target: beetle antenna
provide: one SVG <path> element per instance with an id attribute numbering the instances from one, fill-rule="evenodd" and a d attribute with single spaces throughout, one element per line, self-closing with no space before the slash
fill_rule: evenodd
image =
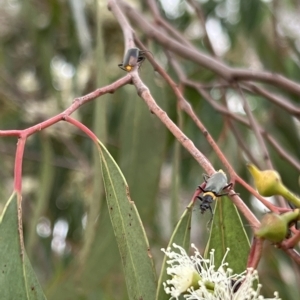
<path id="1" fill-rule="evenodd" d="M 140 52 L 142 55 L 149 52 L 153 58 L 153 53 L 149 50 L 140 50 Z"/>
<path id="2" fill-rule="evenodd" d="M 213 212 L 210 219 L 207 223 L 206 226 L 208 231 L 210 231 L 210 227 L 212 226 L 210 226 L 213 220 L 214 213 L 213 215 Z"/>

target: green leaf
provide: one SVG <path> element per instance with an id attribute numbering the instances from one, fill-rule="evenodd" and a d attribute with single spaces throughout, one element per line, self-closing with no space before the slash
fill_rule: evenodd
<path id="1" fill-rule="evenodd" d="M 109 211 L 111 220 L 122 260 L 129 298 L 133 300 L 141 300 L 154 299 L 156 288 L 156 275 L 148 241 L 144 229 L 134 202 L 130 198 L 128 186 L 124 177 L 114 160 L 103 145 L 98 141 L 100 146 L 99 149 L 101 161 L 103 177 Z"/>
<path id="2" fill-rule="evenodd" d="M 213 221 L 209 239 L 205 252 L 205 257 L 208 257 L 211 249 L 215 249 L 215 264 L 217 268 L 220 264 L 228 247 L 230 249 L 225 261 L 229 263 L 229 267 L 236 273 L 242 273 L 246 268 L 247 261 L 250 248 L 250 244 L 240 217 L 235 206 L 228 197 L 221 197 L 223 198 L 218 198 L 215 209 Z"/>
<path id="3" fill-rule="evenodd" d="M 174 231 L 169 242 L 168 247 L 171 247 L 173 243 L 181 246 L 188 252 L 190 245 L 190 234 L 191 226 L 192 208 L 194 204 L 194 201 L 191 201 L 182 215 L 176 226 Z M 160 275 L 158 285 L 156 296 L 156 300 L 162 300 L 167 299 L 171 297 L 165 293 L 162 283 L 168 279 L 167 269 L 167 265 L 166 263 L 167 257 L 165 256 L 163 261 Z"/>
<path id="4" fill-rule="evenodd" d="M 120 274 L 122 271 L 121 260 L 118 252 L 118 248 L 112 227 L 107 206 L 105 201 L 101 206 L 97 221 L 94 221 L 94 237 L 87 256 L 83 258 L 82 253 L 86 249 L 82 248 L 76 256 L 76 257 L 68 267 L 60 270 L 45 291 L 48 300 L 54 300 L 60 299 L 64 295 L 63 300 L 80 300 L 85 299 L 89 300 L 100 299 L 127 299 L 124 295 L 126 292 L 125 280 L 118 279 L 118 289 L 109 297 L 100 296 L 106 291 L 110 292 L 114 285 L 113 274 Z"/>
<path id="5" fill-rule="evenodd" d="M 157 207 L 156 198 L 158 191 L 162 165 L 165 154 L 166 142 L 166 135 L 167 131 L 165 127 L 157 117 L 151 114 L 147 106 L 132 87 L 122 90 L 122 97 L 126 99 L 126 104 L 124 106 L 120 132 L 120 153 L 118 162 L 122 170 L 131 189 L 131 195 L 135 202 L 142 220 L 146 226 L 155 226 L 155 212 Z M 141 70 L 143 79 L 145 77 L 145 82 L 153 95 L 162 109 L 166 110 L 167 106 L 164 90 L 154 82 L 155 74 L 146 61 Z M 148 178 L 145 180 L 140 180 L 143 178 Z"/>
<path id="6" fill-rule="evenodd" d="M 266 10 L 265 11 L 265 6 L 263 2 L 259 0 L 252 0 L 250 1 L 246 0 L 241 0 L 240 3 L 240 7 L 241 19 L 240 23 L 242 27 L 246 30 L 246 32 L 249 36 L 253 31 L 258 29 L 262 20 L 264 14 Z"/>
<path id="7" fill-rule="evenodd" d="M 18 203 L 17 195 L 14 193 L 7 202 L 0 218 L 0 283 L 1 299 L 11 300 L 12 299 L 46 299 L 26 254 L 23 243 L 23 235 L 22 228 L 19 224 L 18 211 Z"/>

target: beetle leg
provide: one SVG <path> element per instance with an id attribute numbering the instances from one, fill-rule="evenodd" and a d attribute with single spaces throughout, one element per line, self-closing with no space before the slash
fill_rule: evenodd
<path id="1" fill-rule="evenodd" d="M 209 175 L 205 174 L 203 174 L 204 181 L 207 182 L 207 180 L 211 177 Z"/>
<path id="2" fill-rule="evenodd" d="M 206 191 L 200 186 L 197 187 L 204 193 Z"/>
<path id="3" fill-rule="evenodd" d="M 233 185 L 233 183 L 230 183 L 226 185 L 222 190 L 231 189 Z M 228 192 L 227 192 L 220 194 L 216 194 L 217 197 L 221 197 L 222 196 L 228 195 Z"/>
<path id="4" fill-rule="evenodd" d="M 220 194 L 216 194 L 217 197 L 220 197 L 228 195 L 228 192 Z"/>
<path id="5" fill-rule="evenodd" d="M 210 227 L 209 227 L 213 219 L 214 214 L 213 213 L 211 208 L 210 206 L 211 216 L 211 217 L 209 221 L 208 221 L 206 225 L 208 232 L 210 229 Z"/>
<path id="6" fill-rule="evenodd" d="M 141 64 L 146 58 L 143 56 L 139 56 L 137 60 L 137 63 Z"/>
<path id="7" fill-rule="evenodd" d="M 228 195 L 228 191 L 227 193 L 217 194 L 215 195 L 218 197 L 220 197 Z M 229 196 L 240 195 L 239 193 L 235 193 Z"/>
<path id="8" fill-rule="evenodd" d="M 231 189 L 233 187 L 233 183 L 230 183 L 226 185 L 223 189 L 223 190 L 226 189 Z"/>
<path id="9" fill-rule="evenodd" d="M 145 53 L 149 53 L 153 56 L 152 52 L 149 50 L 140 50 L 139 54 L 140 52 L 140 55 L 144 55 Z"/>
<path id="10" fill-rule="evenodd" d="M 197 196 L 196 198 L 198 198 L 202 203 L 203 200 L 201 196 Z"/>
<path id="11" fill-rule="evenodd" d="M 211 219 L 213 216 L 213 212 L 211 206 L 209 204 L 209 209 L 211 213 L 212 217 L 211 215 Z"/>
<path id="12" fill-rule="evenodd" d="M 118 65 L 122 70 L 127 71 L 124 67 L 123 64 L 118 64 Z"/>
<path id="13" fill-rule="evenodd" d="M 146 58 L 142 56 L 140 56 L 139 58 L 138 56 L 137 63 L 139 70 L 141 68 L 142 64 Z"/>

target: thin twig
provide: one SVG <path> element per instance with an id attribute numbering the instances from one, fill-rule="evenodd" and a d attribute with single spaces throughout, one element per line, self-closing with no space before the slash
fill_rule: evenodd
<path id="1" fill-rule="evenodd" d="M 14 190 L 18 192 L 21 196 L 22 184 L 22 163 L 25 145 L 26 143 L 26 136 L 21 136 L 18 141 L 17 146 L 15 159 L 14 174 Z M 21 201 L 21 197 L 19 198 L 17 199 Z M 20 207 L 20 202 L 19 205 Z"/>
<path id="2" fill-rule="evenodd" d="M 196 89 L 199 93 L 208 103 L 214 107 L 214 109 L 222 114 L 229 116 L 232 119 L 250 128 L 250 126 L 249 122 L 240 116 L 232 113 L 226 108 L 218 103 L 211 97 L 209 93 L 205 91 L 202 87 L 202 85 L 196 82 L 182 78 L 180 79 L 183 83 Z M 259 129 L 261 133 L 270 143 L 280 156 L 288 162 L 299 171 L 300 171 L 300 162 L 294 157 L 288 153 L 281 147 L 280 143 L 276 141 L 276 139 L 268 134 L 264 129 L 260 127 Z"/>
<path id="3" fill-rule="evenodd" d="M 179 141 L 191 154 L 199 163 L 205 170 L 213 168 L 210 164 L 207 166 L 208 161 L 198 149 L 194 146 L 193 142 L 186 137 L 175 124 L 171 121 L 167 115 L 156 103 L 151 94 L 149 90 L 141 80 L 137 72 L 136 70 L 131 73 L 133 77 L 132 81 L 136 88 L 139 96 L 143 99 L 149 108 L 149 110 L 157 116 L 167 127 Z M 233 202 L 247 219 L 253 228 L 257 228 L 259 226 L 259 222 L 255 216 L 251 211 L 244 203 L 236 193 L 232 190 L 228 193 Z M 229 169 L 232 171 L 230 172 L 236 174 L 230 165 L 229 164 Z M 185 104 L 186 108 L 188 106 L 186 102 Z M 232 176 L 232 179 L 236 178 Z M 198 119 L 198 123 L 200 122 Z"/>
<path id="4" fill-rule="evenodd" d="M 22 164 L 24 152 L 25 145 L 27 137 L 52 125 L 60 121 L 65 120 L 76 110 L 82 105 L 104 94 L 108 93 L 112 93 L 118 88 L 126 84 L 131 82 L 131 76 L 127 75 L 126 76 L 107 86 L 98 89 L 93 92 L 78 98 L 76 98 L 70 106 L 70 107 L 61 113 L 47 120 L 28 128 L 21 130 L 4 130 L 0 131 L 0 136 L 15 136 L 19 137 L 17 145 L 15 161 L 14 176 L 14 189 L 21 195 L 22 186 Z M 21 196 L 18 198 L 21 202 Z"/>
<path id="5" fill-rule="evenodd" d="M 264 240 L 254 237 L 251 244 L 250 252 L 248 258 L 247 264 L 247 268 L 250 268 L 257 269 L 257 267 L 262 255 L 262 252 Z"/>
<path id="6" fill-rule="evenodd" d="M 189 47 L 195 47 L 187 40 L 186 40 L 182 34 L 176 30 L 167 22 L 162 18 L 159 12 L 159 10 L 157 6 L 157 2 L 154 0 L 147 0 L 148 5 L 152 13 L 156 24 L 162 27 L 163 28 L 172 35 L 173 35 L 176 40 L 185 45 Z"/>
<path id="7" fill-rule="evenodd" d="M 166 126 L 172 133 L 182 145 L 195 159 L 204 169 L 207 173 L 211 174 L 215 172 L 213 167 L 204 155 L 196 148 L 194 144 L 177 126 L 168 116 L 166 112 L 161 109 L 156 103 L 152 97 L 148 88 L 144 84 L 139 77 L 137 71 L 131 72 L 133 84 L 134 84 L 137 90 L 138 94 L 146 103 L 151 113 L 155 114 Z"/>
<path id="8" fill-rule="evenodd" d="M 229 166 L 228 171 L 230 174 L 231 180 L 234 182 L 236 180 L 258 199 L 268 208 L 272 211 L 277 213 L 281 210 L 275 206 L 260 195 L 247 183 L 240 177 L 238 176 L 229 163 L 226 159 L 224 156 L 224 158 L 226 161 L 225 167 Z M 179 77 L 182 82 L 185 82 L 185 75 L 179 66 L 175 63 L 174 62 L 173 66 Z M 249 122 L 248 124 L 247 122 L 248 126 L 250 126 Z M 214 147 L 213 149 L 216 151 Z M 220 159 L 221 159 L 219 155 L 218 155 Z M 223 159 L 222 162 L 224 163 Z"/>
<path id="9" fill-rule="evenodd" d="M 203 12 L 200 7 L 200 3 L 196 3 L 196 1 L 194 0 L 187 0 L 187 1 L 194 9 L 202 27 L 202 28 L 204 35 L 204 42 L 210 53 L 216 58 L 217 58 L 217 56 L 214 49 L 206 28 L 205 20 Z"/>
<path id="10" fill-rule="evenodd" d="M 300 117 L 300 107 L 295 105 L 288 100 L 284 98 L 281 96 L 276 95 L 270 92 L 265 89 L 258 86 L 252 83 L 248 82 L 242 84 L 242 88 L 249 92 L 258 94 L 264 97 L 269 100 L 273 103 L 284 109 L 289 113 L 293 115 L 299 119 Z"/>
<path id="11" fill-rule="evenodd" d="M 165 71 L 155 60 L 152 56 L 149 56 L 149 60 L 152 65 L 157 72 L 163 77 L 170 86 L 174 92 L 177 98 L 178 103 L 180 108 L 188 114 L 202 132 L 210 144 L 217 155 L 228 171 L 232 181 L 237 177 L 237 175 L 218 146 L 194 112 L 190 104 L 184 97 L 179 89 L 177 85 L 172 79 Z M 233 190 L 229 194 L 229 195 L 233 202 L 243 214 L 247 219 L 253 228 L 257 227 L 259 223 L 255 216 Z M 140 86 L 148 91 L 147 95 L 147 99 L 140 95 L 148 105 L 150 110 L 152 105 L 158 106 L 151 95 L 148 89 L 142 82 L 140 78 L 136 79 L 136 80 Z M 146 50 L 143 44 L 136 38 L 136 43 L 141 49 Z M 208 174 L 212 174 L 211 173 L 207 171 Z M 157 116 L 159 117 L 159 113 Z"/>
<path id="12" fill-rule="evenodd" d="M 156 28 L 142 16 L 142 14 L 128 4 L 123 1 L 119 1 L 124 11 L 131 20 L 135 22 L 140 29 L 150 38 L 154 39 L 167 49 L 187 59 L 196 63 L 220 76 L 229 82 L 233 82 L 242 80 L 249 81 L 259 81 L 275 85 L 295 94 L 300 95 L 300 84 L 288 79 L 281 75 L 263 71 L 251 71 L 243 69 L 229 67 L 226 65 L 208 55 L 202 53 L 193 48 L 188 47 L 171 38 Z"/>
<path id="13" fill-rule="evenodd" d="M 248 157 L 248 161 L 254 162 L 253 163 L 257 166 L 259 166 L 259 164 L 254 155 L 249 151 L 249 147 L 244 143 L 244 139 L 238 129 L 233 123 L 233 121 L 229 118 L 228 117 L 228 122 L 231 130 L 234 135 L 239 146 L 246 155 Z"/>
<path id="14" fill-rule="evenodd" d="M 248 117 L 249 123 L 252 129 L 257 140 L 257 144 L 259 145 L 260 149 L 260 151 L 262 154 L 263 159 L 266 163 L 269 169 L 273 169 L 273 166 L 271 162 L 267 147 L 266 146 L 260 130 L 260 127 L 254 117 L 252 113 L 248 103 L 240 87 L 238 85 L 237 87 L 238 93 L 239 93 L 241 98 L 242 98 L 244 110 L 245 112 Z"/>
<path id="15" fill-rule="evenodd" d="M 296 246 L 300 241 L 300 230 L 298 230 L 296 234 L 282 243 L 282 248 L 286 249 L 290 249 Z"/>
<path id="16" fill-rule="evenodd" d="M 125 46 L 124 53 L 125 53 L 129 50 L 127 49 L 133 48 L 135 47 L 134 43 L 133 34 L 133 30 L 124 15 L 121 11 L 118 5 L 116 5 L 115 0 L 109 0 L 108 3 L 108 9 L 111 10 L 114 15 L 120 24 L 124 29 L 122 30 L 124 38 Z"/>

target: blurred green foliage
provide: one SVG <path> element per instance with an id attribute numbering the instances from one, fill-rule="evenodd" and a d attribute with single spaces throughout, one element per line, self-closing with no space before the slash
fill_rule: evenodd
<path id="1" fill-rule="evenodd" d="M 68 124 L 61 122 L 29 138 L 26 145 L 23 166 L 23 205 L 24 237 L 28 255 L 48 299 L 128 299 L 119 254 L 104 199 L 99 159 L 89 138 Z M 124 46 L 122 32 L 117 22 L 107 9 L 105 1 L 61 1 L 57 0 L 39 1 L 1 0 L 0 5 L 0 129 L 22 129 L 32 126 L 57 114 L 70 105 L 75 97 L 83 95 L 122 77 L 125 73 L 116 66 L 122 61 Z M 94 131 L 116 160 L 128 182 L 132 199 L 136 204 L 147 233 L 158 272 L 163 258 L 160 248 L 167 246 L 174 224 L 190 201 L 197 186 L 203 181 L 201 168 L 186 150 L 175 151 L 177 142 L 155 116 L 150 113 L 132 86 L 128 85 L 115 92 L 97 99 L 79 109 L 72 115 Z M 221 59 L 231 66 L 267 70 L 279 73 L 293 80 L 299 80 L 300 36 L 286 19 L 294 19 L 300 8 L 297 1 L 226 0 L 216 1 L 199 1 L 207 22 L 213 45 L 220 53 Z M 240 176 L 251 182 L 250 177 L 245 170 L 246 156 L 228 126 L 227 117 L 218 112 L 192 88 L 185 87 L 184 95 Z M 158 103 L 162 107 L 212 163 L 216 169 L 224 168 L 192 120 L 183 114 L 180 123 L 175 96 L 160 76 L 155 73 L 149 63 L 145 62 L 139 73 Z M 299 120 L 260 96 L 248 94 L 255 106 L 253 112 L 259 124 L 281 144 L 282 148 L 299 160 Z M 280 290 L 281 299 L 299 299 L 298 283 L 300 279 L 297 267 L 278 250 L 269 247 L 261 264 L 261 278 L 265 294 L 271 296 L 274 290 Z M 202 52 L 210 53 L 203 40 L 203 31 L 195 13 L 184 1 L 180 1 L 178 12 L 169 11 L 161 5 L 161 14 Z M 13 168 L 16 144 L 16 138 L 2 137 L 0 141 L 0 206 L 2 210 L 13 189 Z M 214 85 L 220 81 L 215 75 L 191 62 L 177 59 L 188 77 L 202 84 L 213 85 L 208 91 L 219 104 L 224 100 Z M 297 193 L 299 189 L 299 170 L 285 160 L 267 143 L 275 169 L 280 173 L 286 186 Z M 196 205 L 193 213 L 192 240 L 199 248 L 204 249 L 209 233 L 205 228 L 210 215 L 201 215 Z M 263 166 L 263 159 L 258 151 L 251 130 L 234 121 L 248 149 Z M 149 41 L 149 47 L 155 57 L 174 79 L 176 76 L 162 49 Z M 225 95 L 232 111 L 239 116 L 245 116 L 236 93 L 228 89 Z M 274 93 L 285 97 L 295 104 L 299 104 L 299 98 L 275 87 L 267 87 Z M 264 211 L 256 211 L 249 193 L 236 186 L 242 198 L 260 216 Z M 172 188 L 178 191 L 178 210 L 171 210 Z M 139 36 L 147 40 L 143 33 L 136 29 Z M 214 31 L 219 33 L 219 37 L 212 35 Z"/>

